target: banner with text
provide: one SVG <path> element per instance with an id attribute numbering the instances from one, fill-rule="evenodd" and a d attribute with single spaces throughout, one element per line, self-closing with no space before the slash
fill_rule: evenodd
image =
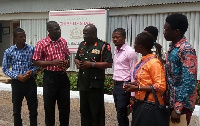
<path id="1" fill-rule="evenodd" d="M 81 42 L 83 41 L 83 30 L 86 24 L 94 24 L 97 28 L 97 35 L 99 39 L 106 40 L 107 22 L 107 10 L 101 9 L 89 9 L 87 10 L 78 10 L 60 11 L 50 11 L 49 14 L 49 21 L 55 21 L 60 24 L 61 30 L 61 38 L 62 36 L 65 40 L 66 39 L 69 49 L 71 53 L 76 53 L 77 50 L 80 43 Z"/>

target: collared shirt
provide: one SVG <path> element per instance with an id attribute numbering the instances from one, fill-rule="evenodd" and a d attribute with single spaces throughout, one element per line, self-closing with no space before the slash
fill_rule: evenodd
<path id="1" fill-rule="evenodd" d="M 131 47 L 126 44 L 123 44 L 119 51 L 118 52 L 117 47 L 115 47 L 114 56 L 114 67 L 113 80 L 120 81 L 126 81 L 131 80 L 132 75 L 134 68 L 134 66 L 137 61 L 137 57 L 136 53 Z"/>
<path id="2" fill-rule="evenodd" d="M 164 104 L 164 102 L 161 96 L 162 96 L 162 93 L 166 90 L 166 86 L 165 73 L 164 67 L 161 62 L 160 62 L 158 58 L 156 58 L 155 54 L 149 54 L 147 55 L 142 57 L 141 60 L 134 66 L 138 66 L 139 67 L 135 68 L 134 77 L 135 81 L 140 85 L 140 87 L 144 86 L 148 86 L 153 85 L 154 88 L 160 104 Z M 138 99 L 143 100 L 145 96 L 146 92 L 147 91 L 136 91 L 135 94 L 136 99 Z M 155 100 L 153 94 L 149 94 L 148 101 L 155 102 Z M 137 64 L 141 63 L 140 64 L 140 65 Z"/>
<path id="3" fill-rule="evenodd" d="M 83 61 L 98 62 L 106 62 L 111 63 L 113 62 L 112 57 L 110 44 L 101 40 L 97 38 L 94 43 L 94 45 L 88 46 L 87 47 L 87 42 L 84 41 L 80 43 L 75 58 L 76 59 Z M 105 73 L 105 69 L 95 68 L 97 67 L 90 67 L 92 68 L 84 69 L 79 69 L 78 80 L 77 85 L 79 90 L 84 91 L 93 91 L 97 89 L 103 89 L 104 87 Z"/>
<path id="4" fill-rule="evenodd" d="M 3 72 L 12 79 L 17 79 L 17 76 L 20 74 L 24 74 L 28 71 L 31 70 L 34 74 L 36 70 L 38 68 L 34 66 L 32 62 L 32 58 L 34 51 L 34 47 L 33 47 L 29 45 L 25 44 L 24 48 L 22 49 L 18 49 L 16 45 L 14 45 L 9 48 L 5 50 L 3 59 L 2 68 Z M 10 65 L 12 69 L 11 71 L 10 69 Z"/>
<path id="5" fill-rule="evenodd" d="M 70 53 L 68 49 L 67 43 L 66 43 L 65 39 L 61 38 L 56 41 L 52 41 L 49 36 L 48 36 L 44 38 L 38 42 L 37 43 L 35 47 L 35 51 L 33 56 L 33 60 L 34 60 L 51 61 L 57 59 L 65 60 L 65 57 L 68 55 L 70 55 Z M 47 66 L 45 67 L 44 68 L 44 69 L 54 71 L 64 71 L 64 69 L 62 68 L 57 67 L 59 66 Z"/>
<path id="6" fill-rule="evenodd" d="M 197 61 L 196 52 L 193 48 L 190 43 L 188 43 L 186 38 L 185 37 L 182 39 L 174 45 L 173 46 L 171 42 L 169 46 L 170 47 L 167 53 L 166 60 L 166 66 L 165 64 L 166 71 L 166 75 L 168 87 L 168 89 L 170 92 L 170 98 L 169 100 L 171 108 L 175 108 L 182 111 L 183 106 L 191 111 L 195 110 L 194 109 L 197 95 Z"/>

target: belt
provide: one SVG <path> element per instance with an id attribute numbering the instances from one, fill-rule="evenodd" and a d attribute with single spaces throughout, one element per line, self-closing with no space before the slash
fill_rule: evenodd
<path id="1" fill-rule="evenodd" d="M 25 82 L 29 81 L 30 80 L 34 80 L 36 79 L 32 76 L 29 77 L 31 78 L 28 78 Z M 12 81 L 19 81 L 18 79 L 12 79 Z M 20 82 L 21 82 L 22 81 L 20 81 Z"/>
<path id="2" fill-rule="evenodd" d="M 125 82 L 131 82 L 131 80 L 125 81 L 115 81 L 114 79 L 114 83 L 115 85 L 122 84 Z"/>
<path id="3" fill-rule="evenodd" d="M 56 71 L 44 70 L 45 73 L 56 74 L 65 74 L 67 72 L 65 71 Z"/>

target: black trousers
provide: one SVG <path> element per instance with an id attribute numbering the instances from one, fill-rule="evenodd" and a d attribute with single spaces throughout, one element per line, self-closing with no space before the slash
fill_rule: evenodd
<path id="1" fill-rule="evenodd" d="M 129 91 L 129 93 L 124 90 L 123 88 L 123 84 L 124 82 L 122 81 L 120 82 L 115 82 L 113 91 L 113 95 L 116 109 L 117 113 L 117 117 L 119 126 L 129 126 L 129 120 L 127 116 L 127 106 L 129 105 L 130 101 L 130 97 L 131 95 Z"/>
<path id="2" fill-rule="evenodd" d="M 35 81 L 33 77 L 30 78 L 30 79 L 25 82 L 21 82 L 15 79 L 13 79 L 11 84 L 12 88 L 12 96 L 13 110 L 14 122 L 14 126 L 22 126 L 21 112 L 22 102 L 25 96 L 27 103 L 29 111 L 30 125 L 31 126 L 37 126 L 37 109 L 38 105 L 37 96 L 37 87 Z"/>
<path id="3" fill-rule="evenodd" d="M 94 91 L 80 91 L 80 104 L 81 122 L 81 126 L 105 126 L 105 115 L 104 98 L 104 94 L 103 89 L 98 89 Z"/>
<path id="4" fill-rule="evenodd" d="M 55 124 L 55 107 L 56 101 L 58 105 L 59 115 L 60 126 L 68 126 L 69 124 L 70 105 L 70 82 L 66 72 L 57 72 L 45 70 L 44 72 L 43 85 L 43 96 L 44 102 L 45 116 L 45 120 L 46 126 L 54 126 Z"/>

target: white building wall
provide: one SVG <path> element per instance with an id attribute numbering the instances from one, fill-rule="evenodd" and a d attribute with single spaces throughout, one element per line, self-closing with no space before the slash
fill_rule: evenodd
<path id="1" fill-rule="evenodd" d="M 20 27 L 25 30 L 26 36 L 26 43 L 31 45 L 34 46 L 35 46 L 38 41 L 47 36 L 47 31 L 46 27 L 47 19 L 24 19 L 20 20 Z"/>

